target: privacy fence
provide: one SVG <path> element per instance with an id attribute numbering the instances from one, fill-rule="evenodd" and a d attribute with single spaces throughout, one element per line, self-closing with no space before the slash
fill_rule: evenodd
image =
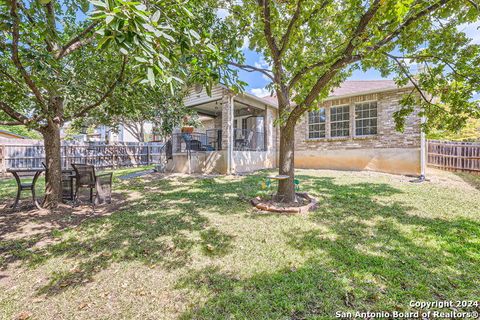
<path id="1" fill-rule="evenodd" d="M 465 171 L 480 174 L 480 142 L 458 142 L 444 141 L 428 140 L 428 165 L 434 167 L 446 170 L 455 171 Z"/>
<path id="2" fill-rule="evenodd" d="M 77 163 L 92 164 L 99 168 L 111 168 L 126 167 L 155 164 L 160 164 L 165 155 L 162 143 L 117 143 L 113 144 L 95 143 L 80 144 L 76 143 L 64 143 L 61 147 L 62 168 L 70 168 L 72 163 Z M 13 143 L 3 144 L 0 141 L 0 174 L 5 174 L 7 169 L 12 168 L 42 168 L 42 164 L 45 160 L 45 150 L 43 144 L 38 142 L 22 143 Z"/>

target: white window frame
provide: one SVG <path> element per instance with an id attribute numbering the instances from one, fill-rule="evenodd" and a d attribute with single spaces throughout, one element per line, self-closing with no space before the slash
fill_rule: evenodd
<path id="1" fill-rule="evenodd" d="M 307 139 L 311 140 L 324 139 L 326 138 L 327 130 L 327 115 L 326 108 L 319 108 L 318 110 L 310 111 L 307 114 Z M 324 121 L 314 122 L 310 122 L 311 119 L 310 114 L 313 112 L 321 112 L 319 111 L 323 111 Z M 323 125 L 323 130 L 320 130 L 311 131 L 312 126 L 316 126 L 317 124 L 319 127 Z M 317 132 L 319 133 L 319 137 L 311 137 L 310 133 L 312 133 L 313 132 Z M 323 136 L 320 136 L 320 133 L 323 131 Z M 319 120 L 321 116 L 322 115 L 319 115 Z"/>
<path id="2" fill-rule="evenodd" d="M 330 137 L 333 139 L 343 138 L 347 138 L 350 137 L 351 119 L 351 112 L 349 103 L 344 105 L 338 105 L 330 107 Z M 346 120 L 340 120 L 332 121 L 332 110 L 337 108 L 346 108 L 348 111 L 348 119 Z M 339 130 L 340 129 L 333 129 L 333 124 L 337 124 L 338 123 L 348 123 L 348 128 L 346 128 L 346 129 L 348 133 L 347 135 L 333 135 L 333 131 L 335 130 Z M 341 129 L 340 130 L 345 130 L 345 128 Z"/>
<path id="3" fill-rule="evenodd" d="M 378 101 L 374 100 L 369 100 L 371 101 L 366 101 L 358 102 L 354 104 L 354 135 L 355 137 L 359 137 L 374 136 L 378 134 Z M 361 121 L 362 120 L 374 120 L 376 121 L 375 128 L 375 133 L 369 133 L 365 134 L 363 133 L 359 134 L 358 135 L 357 130 L 359 127 L 357 127 L 357 121 Z M 364 118 L 357 118 L 357 106 L 359 106 L 367 104 L 371 105 L 371 104 L 375 103 L 376 111 L 376 115 L 374 116 L 370 116 L 370 112 L 371 108 L 369 108 L 369 116 Z M 360 128 L 364 129 L 369 127 L 360 127 Z"/>

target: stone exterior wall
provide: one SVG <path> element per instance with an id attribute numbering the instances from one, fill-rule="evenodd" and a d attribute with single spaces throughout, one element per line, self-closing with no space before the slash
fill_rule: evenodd
<path id="1" fill-rule="evenodd" d="M 308 139 L 308 115 L 306 114 L 297 125 L 295 131 L 295 151 L 301 151 L 324 150 L 340 150 L 365 148 L 369 149 L 374 148 L 420 148 L 420 117 L 418 117 L 417 112 L 407 117 L 404 133 L 396 131 L 393 117 L 393 113 L 400 109 L 399 101 L 405 93 L 405 91 L 397 91 L 366 95 L 349 98 L 328 101 L 322 106 L 325 107 L 327 119 L 326 124 L 326 137 L 317 139 Z M 364 101 L 377 101 L 377 135 L 354 137 L 355 130 L 354 126 L 355 122 L 355 103 Z M 340 105 L 346 105 L 350 105 L 350 137 L 330 137 L 330 107 Z"/>

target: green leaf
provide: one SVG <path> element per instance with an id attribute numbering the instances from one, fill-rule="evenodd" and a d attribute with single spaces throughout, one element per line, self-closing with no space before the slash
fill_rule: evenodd
<path id="1" fill-rule="evenodd" d="M 189 30 L 190 34 L 195 38 L 198 40 L 200 40 L 201 37 L 200 36 L 195 30 Z"/>
<path id="2" fill-rule="evenodd" d="M 155 86 L 155 76 L 152 68 L 148 68 L 147 71 L 147 77 L 150 83 L 150 84 L 152 87 Z"/>
<path id="3" fill-rule="evenodd" d="M 114 17 L 110 15 L 107 15 L 106 19 L 104 20 L 106 20 L 106 24 L 109 25 L 114 19 Z"/>
<path id="4" fill-rule="evenodd" d="M 159 21 L 160 15 L 161 14 L 160 11 L 156 11 L 153 15 L 151 19 L 152 22 L 157 23 Z"/>
<path id="5" fill-rule="evenodd" d="M 135 57 L 134 59 L 139 62 L 143 63 L 147 63 L 149 62 L 145 59 L 141 57 Z"/>
<path id="6" fill-rule="evenodd" d="M 108 9 L 108 5 L 105 3 L 100 1 L 92 0 L 89 2 L 95 6 L 100 7 L 107 9 Z"/>
<path id="7" fill-rule="evenodd" d="M 45 5 L 51 2 L 53 0 L 40 0 L 40 3 L 44 5 Z"/>

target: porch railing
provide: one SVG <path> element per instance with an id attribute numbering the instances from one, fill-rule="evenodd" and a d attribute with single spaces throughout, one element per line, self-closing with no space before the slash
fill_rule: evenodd
<path id="1" fill-rule="evenodd" d="M 221 150 L 225 148 L 222 144 L 222 129 L 210 129 L 203 133 L 196 132 L 190 133 L 176 133 L 172 134 L 172 153 L 182 153 L 192 151 L 214 151 Z M 234 148 L 235 151 L 265 151 L 266 149 L 264 132 L 247 129 L 234 129 L 234 134 L 233 138 Z"/>
<path id="2" fill-rule="evenodd" d="M 209 138 L 206 133 L 197 133 L 176 133 L 172 134 L 172 149 L 173 153 L 179 153 L 193 151 L 213 151 L 218 150 Z"/>

